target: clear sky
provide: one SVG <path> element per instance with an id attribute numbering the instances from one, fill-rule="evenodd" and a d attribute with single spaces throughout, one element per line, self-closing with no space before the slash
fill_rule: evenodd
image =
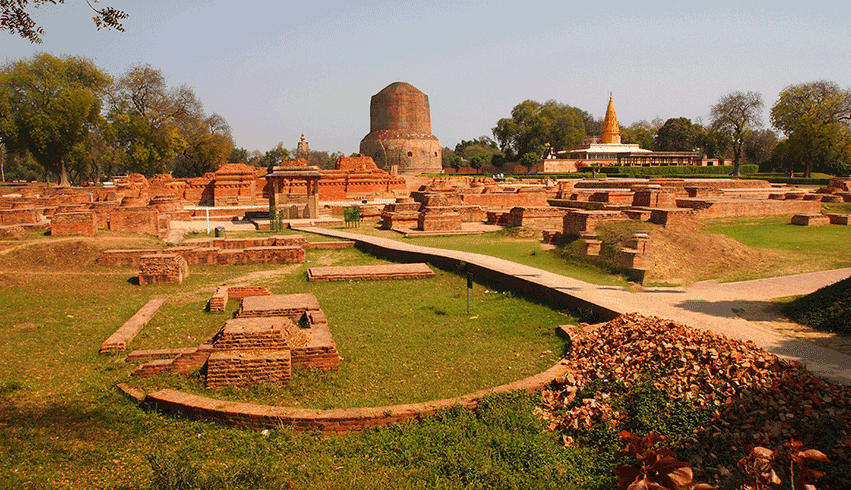
<path id="1" fill-rule="evenodd" d="M 46 32 L 42 46 L 4 32 L 0 33 L 0 57 L 9 62 L 39 51 L 86 56 L 115 78 L 139 63 L 161 69 L 171 86 L 186 84 L 194 88 L 207 113 L 220 113 L 230 123 L 237 146 L 265 152 L 280 141 L 294 149 L 303 130 L 313 150 L 356 152 L 369 127 L 369 98 L 396 80 L 410 83 L 429 96 L 433 132 L 445 147 L 486 134 L 522 100 L 555 100 L 581 108 L 597 117 L 604 116 L 609 93 L 613 94 L 620 124 L 627 125 L 642 119 L 685 117 L 706 122 L 711 105 L 733 90 L 761 92 L 767 112 L 787 85 L 823 79 L 851 87 L 851 2 L 819 1 L 609 2 L 372 0 L 283 2 L 174 0 L 103 0 L 98 4 L 127 11 L 126 32 L 97 31 L 85 0 L 66 0 L 66 5 L 41 7 L 33 15 Z"/>

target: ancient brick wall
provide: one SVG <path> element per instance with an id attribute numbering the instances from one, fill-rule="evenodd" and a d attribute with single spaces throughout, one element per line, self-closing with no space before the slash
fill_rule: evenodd
<path id="1" fill-rule="evenodd" d="M 594 232 L 597 226 L 603 223 L 611 222 L 624 221 L 628 219 L 624 214 L 618 211 L 593 211 L 575 210 L 566 214 L 563 219 L 563 234 L 576 236 L 581 234 Z"/>
<path id="2" fill-rule="evenodd" d="M 50 230 L 51 236 L 74 235 L 95 235 L 98 225 L 97 217 L 93 211 L 83 211 L 81 212 L 61 213 L 57 213 L 52 216 Z"/>
<path id="3" fill-rule="evenodd" d="M 535 392 L 558 378 L 566 375 L 568 371 L 564 364 L 559 363 L 542 373 L 514 382 L 459 397 L 418 403 L 392 406 L 322 410 L 268 406 L 212 399 L 168 389 L 146 394 L 145 404 L 170 413 L 179 413 L 193 419 L 212 421 L 229 425 L 271 428 L 285 427 L 297 431 L 311 431 L 316 430 L 332 434 L 346 434 L 396 423 L 402 423 L 433 414 L 440 410 L 459 406 L 471 409 L 475 408 L 480 400 L 490 394 L 517 391 Z"/>
<path id="4" fill-rule="evenodd" d="M 184 278 L 189 274 L 188 266 L 184 258 L 176 254 L 157 254 L 140 256 L 139 284 L 143 285 L 163 283 L 181 283 Z"/>
<path id="5" fill-rule="evenodd" d="M 114 231 L 121 231 L 141 233 L 147 233 L 156 236 L 160 236 L 160 231 L 159 214 L 156 209 L 147 207 L 125 207 L 121 206 L 111 211 L 109 215 L 109 230 Z"/>
<path id="6" fill-rule="evenodd" d="M 283 349 L 279 350 L 229 350 L 213 352 L 208 359 L 207 364 L 206 386 L 213 389 L 230 385 L 244 386 L 260 382 L 266 382 L 280 384 L 287 384 L 291 378 L 291 359 L 289 350 Z"/>
<path id="7" fill-rule="evenodd" d="M 509 226 L 518 227 L 527 227 L 539 229 L 561 229 L 563 218 L 567 212 L 566 209 L 555 207 L 546 206 L 544 207 L 516 207 L 511 209 L 508 216 L 508 222 Z"/>
<path id="8" fill-rule="evenodd" d="M 10 225 L 33 224 L 38 223 L 41 219 L 39 211 L 32 207 L 27 208 L 23 208 L 0 210 L 0 225 Z"/>

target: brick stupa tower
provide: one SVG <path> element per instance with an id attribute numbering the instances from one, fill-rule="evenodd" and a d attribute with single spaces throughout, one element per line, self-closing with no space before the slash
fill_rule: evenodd
<path id="1" fill-rule="evenodd" d="M 428 96 L 409 84 L 402 82 L 396 82 L 389 85 L 371 98 L 370 109 L 370 133 L 364 137 L 360 144 L 360 153 L 372 157 L 378 167 L 391 172 L 395 168 L 399 175 L 411 175 L 426 172 L 440 173 L 442 168 L 441 147 L 439 140 L 431 133 L 430 113 Z"/>

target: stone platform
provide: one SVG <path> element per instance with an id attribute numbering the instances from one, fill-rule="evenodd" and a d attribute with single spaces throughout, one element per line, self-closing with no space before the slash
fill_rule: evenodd
<path id="1" fill-rule="evenodd" d="M 308 281 L 315 281 L 373 280 L 406 279 L 434 277 L 435 273 L 424 263 L 408 263 L 406 264 L 395 264 L 364 266 L 332 267 L 316 267 L 308 269 Z"/>

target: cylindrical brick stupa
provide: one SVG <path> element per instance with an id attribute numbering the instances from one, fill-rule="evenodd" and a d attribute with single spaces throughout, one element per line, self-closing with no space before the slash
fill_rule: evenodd
<path id="1" fill-rule="evenodd" d="M 402 82 L 396 82 L 389 85 L 371 98 L 370 111 L 370 133 L 364 137 L 360 144 L 360 153 L 372 157 L 378 167 L 391 171 L 394 165 L 400 175 L 409 175 L 426 172 L 439 173 L 442 169 L 441 146 L 439 140 L 431 134 L 430 113 L 428 96 L 409 84 Z"/>

